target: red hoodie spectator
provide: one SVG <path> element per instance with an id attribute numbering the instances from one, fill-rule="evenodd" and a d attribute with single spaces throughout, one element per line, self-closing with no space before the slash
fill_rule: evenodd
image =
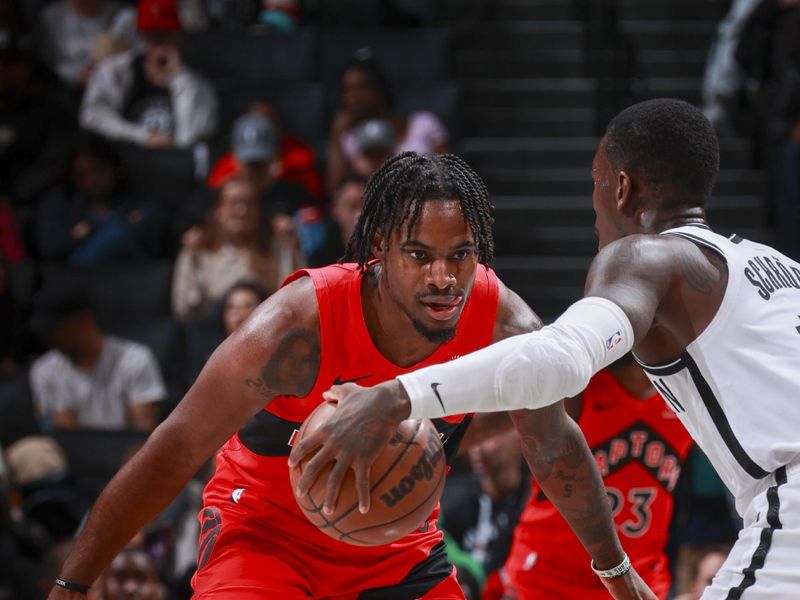
<path id="1" fill-rule="evenodd" d="M 322 184 L 321 179 L 315 168 L 316 160 L 314 150 L 296 138 L 276 132 L 271 110 L 267 105 L 257 104 L 235 122 L 232 137 L 232 148 L 218 160 L 213 167 L 207 180 L 208 188 L 219 189 L 226 180 L 247 170 L 263 167 L 270 170 L 276 180 L 296 183 L 304 187 L 317 199 L 322 199 Z M 255 177 L 253 173 L 248 173 L 251 177 Z M 275 139 L 279 140 L 276 148 Z"/>

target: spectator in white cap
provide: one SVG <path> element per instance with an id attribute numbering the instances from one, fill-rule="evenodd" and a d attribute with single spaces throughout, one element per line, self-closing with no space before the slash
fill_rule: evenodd
<path id="1" fill-rule="evenodd" d="M 310 147 L 298 139 L 281 131 L 279 120 L 272 106 L 264 102 L 256 102 L 234 122 L 231 133 L 231 149 L 217 161 L 211 170 L 207 182 L 208 188 L 219 189 L 227 179 L 235 175 L 244 174 L 258 183 L 262 193 L 277 183 L 291 183 L 306 193 L 308 203 L 314 203 L 322 197 L 322 183 L 316 168 L 316 155 Z"/>
<path id="2" fill-rule="evenodd" d="M 278 137 L 272 120 L 265 115 L 254 112 L 248 112 L 238 118 L 233 125 L 231 144 L 233 155 L 243 174 L 251 179 L 260 190 L 268 189 L 276 180 L 280 172 L 280 162 L 278 158 Z"/>
<path id="3" fill-rule="evenodd" d="M 353 132 L 354 152 L 351 162 L 353 173 L 361 177 L 368 178 L 388 159 L 395 155 L 397 141 L 394 128 L 389 121 L 380 119 L 372 119 L 359 124 Z"/>

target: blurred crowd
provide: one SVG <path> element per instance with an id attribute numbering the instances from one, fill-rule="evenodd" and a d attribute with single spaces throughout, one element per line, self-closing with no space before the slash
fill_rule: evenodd
<path id="1" fill-rule="evenodd" d="M 182 397 L 215 347 L 296 269 L 334 263 L 343 253 L 361 210 L 366 180 L 384 160 L 399 152 L 441 153 L 453 146 L 455 128 L 448 112 L 397 100 L 414 89 L 368 47 L 351 47 L 336 67 L 303 88 L 284 72 L 307 59 L 296 49 L 269 57 L 247 56 L 247 40 L 289 40 L 329 27 L 424 26 L 432 23 L 432 3 L 408 1 L 240 0 L 0 0 L 0 451 L 0 600 L 41 598 L 57 574 L 73 536 L 103 483 Z M 733 0 L 711 50 L 703 90 L 705 113 L 722 133 L 739 132 L 754 140 L 759 160 L 769 173 L 769 202 L 783 251 L 800 258 L 800 3 L 792 0 Z M 504 432 L 468 450 L 451 473 L 442 508 L 452 556 L 470 598 L 509 598 L 509 577 L 521 582 L 536 560 L 526 538 L 514 530 L 521 518 L 532 523 L 549 514 L 532 483 L 515 435 Z M 196 557 L 200 495 L 211 466 L 203 470 L 166 512 L 120 554 L 89 593 L 94 600 L 187 598 Z M 684 454 L 682 476 L 662 531 L 682 598 L 694 598 L 718 565 L 737 530 L 726 494 L 699 454 Z M 274 79 L 246 73 L 247 61 L 262 59 L 277 69 Z M 322 86 L 314 114 L 306 107 Z M 323 123 L 323 135 L 313 136 L 314 123 Z M 518 563 L 505 562 L 514 547 Z"/>
<path id="2" fill-rule="evenodd" d="M 794 259 L 800 258 L 800 38 L 796 35 L 800 27 L 800 3 L 796 0 L 732 0 L 729 11 L 720 24 L 710 54 L 703 82 L 703 106 L 705 114 L 721 133 L 738 133 L 753 141 L 756 163 L 767 172 L 766 192 L 771 222 L 777 233 L 776 247 Z"/>
<path id="3" fill-rule="evenodd" d="M 401 151 L 442 152 L 448 149 L 448 128 L 433 111 L 397 107 L 396 83 L 371 48 L 350 43 L 343 33 L 336 65 L 318 75 L 312 50 L 322 29 L 386 26 L 413 27 L 431 22 L 430 7 L 412 2 L 257 0 L 0 0 L 0 403 L 0 599 L 40 599 L 51 584 L 86 513 L 103 484 L 182 397 L 215 347 L 298 268 L 319 266 L 340 260 L 360 213 L 367 179 L 384 160 Z M 189 579 L 196 563 L 200 494 L 210 471 L 204 469 L 165 513 L 139 534 L 90 590 L 93 600 L 189 598 Z"/>

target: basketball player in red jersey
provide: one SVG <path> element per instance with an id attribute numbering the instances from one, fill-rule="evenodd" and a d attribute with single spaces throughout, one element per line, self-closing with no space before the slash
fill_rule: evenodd
<path id="1" fill-rule="evenodd" d="M 630 353 L 594 376 L 580 396 L 565 401 L 566 410 L 577 422 L 585 436 L 604 479 L 618 531 L 637 571 L 659 598 L 666 599 L 671 583 L 665 550 L 673 507 L 673 490 L 691 445 L 691 438 L 673 411 L 668 408 Z M 511 551 L 504 567 L 504 600 L 548 600 L 555 598 L 570 600 L 604 600 L 608 598 L 607 590 L 591 570 L 577 540 L 555 507 L 544 495 L 534 479 L 530 498 L 516 529 Z"/>
<path id="2" fill-rule="evenodd" d="M 385 163 L 372 177 L 365 192 L 365 206 L 345 257 L 356 262 L 297 273 L 218 348 L 182 402 L 102 493 L 49 598 L 77 598 L 132 535 L 167 505 L 197 469 L 221 444 L 216 473 L 205 491 L 198 568 L 193 580 L 195 598 L 251 600 L 304 598 L 406 600 L 419 598 L 464 599 L 435 525 L 436 513 L 415 532 L 393 544 L 368 548 L 351 546 L 322 534 L 299 512 L 290 487 L 287 464 L 293 434 L 332 384 L 351 381 L 370 386 L 420 367 L 451 359 L 504 338 L 540 327 L 539 318 L 486 267 L 493 254 L 491 207 L 485 185 L 465 163 L 453 155 L 426 157 L 407 152 Z M 575 492 L 591 510 L 576 513 L 571 523 L 582 536 L 597 564 L 611 566 L 621 554 L 598 471 L 589 463 Z M 550 453 L 557 467 L 586 445 L 577 429 L 555 436 L 544 426 L 535 438 L 539 449 Z M 460 416 L 436 421 L 451 454 L 469 419 Z"/>

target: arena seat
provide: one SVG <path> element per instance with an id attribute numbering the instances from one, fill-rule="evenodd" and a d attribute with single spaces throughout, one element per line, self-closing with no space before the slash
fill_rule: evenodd
<path id="1" fill-rule="evenodd" d="M 40 432 L 34 416 L 34 411 L 28 381 L 28 374 L 26 370 L 11 378 L 0 380 L 0 446 L 6 448 L 21 438 L 30 435 L 36 435 Z"/>
<path id="2" fill-rule="evenodd" d="M 460 114 L 459 110 L 460 90 L 459 84 L 454 81 L 426 81 L 412 86 L 408 86 L 396 93 L 396 112 L 400 114 L 406 114 L 413 111 L 426 110 L 436 114 L 447 128 L 451 141 L 458 138 L 459 132 Z"/>
<path id="3" fill-rule="evenodd" d="M 238 116 L 245 112 L 252 103 L 259 101 L 270 102 L 276 109 L 284 132 L 297 137 L 307 143 L 312 144 L 317 140 L 325 138 L 327 133 L 324 120 L 326 97 L 325 88 L 321 83 L 303 82 L 288 82 L 277 85 L 260 85 L 244 84 L 240 82 L 227 81 L 216 84 L 220 100 L 220 131 L 226 139 L 233 122 Z"/>
<path id="4" fill-rule="evenodd" d="M 177 205 L 206 174 L 208 164 L 198 164 L 195 149 L 155 149 L 123 144 L 117 146 L 124 171 L 132 188 L 146 196 L 159 199 L 171 206 Z"/>
<path id="5" fill-rule="evenodd" d="M 70 429 L 55 429 L 52 435 L 65 452 L 72 477 L 81 496 L 85 498 L 95 498 L 128 458 L 144 443 L 148 436 L 147 432 L 123 430 Z"/>
<path id="6" fill-rule="evenodd" d="M 333 90 L 338 89 L 339 80 L 343 70 L 351 60 L 356 50 L 369 47 L 375 59 L 384 67 L 392 87 L 397 90 L 406 85 L 422 81 L 447 79 L 450 75 L 449 52 L 449 30 L 445 28 L 398 29 L 390 28 L 363 30 L 344 28 L 325 29 L 321 34 L 320 51 L 321 79 Z"/>
<path id="7" fill-rule="evenodd" d="M 148 323 L 170 315 L 170 297 L 172 270 L 172 261 L 141 262 L 85 268 L 66 267 L 61 265 L 45 265 L 42 273 L 43 287 L 76 287 L 83 290 L 87 293 L 96 317 L 101 328 L 113 331 L 126 327 Z"/>
<path id="8" fill-rule="evenodd" d="M 224 339 L 219 325 L 211 319 L 206 319 L 199 322 L 186 324 L 184 328 L 184 379 L 190 386 L 197 377 L 214 350 Z"/>
<path id="9" fill-rule="evenodd" d="M 26 307 L 30 305 L 38 280 L 40 267 L 39 263 L 31 259 L 25 259 L 8 266 L 8 276 L 9 280 L 8 285 L 14 304 L 19 307 Z"/>
<path id="10" fill-rule="evenodd" d="M 208 33 L 186 35 L 180 52 L 187 63 L 212 80 L 223 80 L 232 79 L 249 83 L 261 83 L 277 81 L 308 81 L 315 78 L 314 58 L 316 42 L 316 29 L 309 27 L 302 27 L 290 33 L 282 34 L 251 35 Z"/>

